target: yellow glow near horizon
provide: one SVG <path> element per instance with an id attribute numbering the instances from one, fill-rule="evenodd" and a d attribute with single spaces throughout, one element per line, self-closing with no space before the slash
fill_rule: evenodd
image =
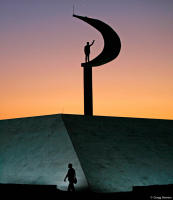
<path id="1" fill-rule="evenodd" d="M 100 34 L 89 26 L 69 16 L 71 6 L 62 2 L 59 4 L 21 4 L 2 4 L 0 11 L 1 32 L 0 39 L 0 89 L 1 93 L 0 106 L 0 119 L 18 118 L 23 117 L 62 113 L 77 114 L 83 114 L 83 72 L 80 63 L 84 61 L 84 57 L 83 48 L 86 42 L 95 39 L 95 43 L 92 48 L 91 57 L 95 57 L 103 49 L 103 40 Z M 173 119 L 173 65 L 172 54 L 173 50 L 172 39 L 173 32 L 172 23 L 173 15 L 170 11 L 172 4 L 167 1 L 156 6 L 151 2 L 135 1 L 135 4 L 129 5 L 119 3 L 115 5 L 113 1 L 109 4 L 100 3 L 96 0 L 92 5 L 99 8 L 97 12 L 91 9 L 89 15 L 102 20 L 111 25 L 119 35 L 122 43 L 122 48 L 118 58 L 108 64 L 97 68 L 93 68 L 93 93 L 94 115 L 118 116 L 131 117 L 150 118 Z M 85 10 L 90 10 L 90 5 L 84 5 L 79 2 L 81 6 L 81 12 Z"/>

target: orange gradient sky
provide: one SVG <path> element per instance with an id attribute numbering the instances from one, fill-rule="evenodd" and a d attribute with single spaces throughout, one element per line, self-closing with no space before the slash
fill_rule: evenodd
<path id="1" fill-rule="evenodd" d="M 76 14 L 96 18 L 108 23 L 119 35 L 122 43 L 122 48 L 118 57 L 113 61 L 100 67 L 93 68 L 93 93 L 94 115 L 169 119 L 173 119 L 173 28 L 172 24 L 173 18 L 173 1 L 169 0 L 106 0 L 29 0 L 0 0 L 0 7 L 0 90 L 1 94 L 0 103 L 0 119 L 16 118 L 61 113 L 83 114 L 83 69 L 79 64 L 84 61 L 84 55 L 83 48 L 86 42 L 95 39 L 95 43 L 92 47 L 91 52 L 91 58 L 93 58 L 101 52 L 104 43 L 101 34 L 87 24 L 75 18 L 72 18 L 72 7 L 75 3 Z"/>

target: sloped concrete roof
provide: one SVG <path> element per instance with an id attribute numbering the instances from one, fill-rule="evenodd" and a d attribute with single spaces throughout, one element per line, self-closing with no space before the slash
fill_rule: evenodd
<path id="1" fill-rule="evenodd" d="M 68 181 L 64 183 L 64 178 L 67 172 L 68 168 L 68 163 L 72 163 L 76 171 L 78 179 L 78 184 L 76 188 L 79 190 L 84 189 L 88 187 L 87 182 L 79 161 L 65 127 L 61 115 L 52 115 L 48 116 L 44 116 L 24 118 L 5 120 L 0 120 L 0 183 L 30 184 L 49 185 L 57 185 L 58 189 L 65 190 L 67 189 Z"/>
<path id="2" fill-rule="evenodd" d="M 98 192 L 110 192 L 131 191 L 133 186 L 140 186 L 157 185 L 172 184 L 173 180 L 173 120 L 166 120 L 144 119 L 116 117 L 106 117 L 96 116 L 92 117 L 79 115 L 51 115 L 44 116 L 4 120 L 0 120 L 0 183 L 34 184 L 57 185 L 58 189 L 67 189 L 67 183 L 62 182 L 67 171 L 67 163 L 72 162 L 76 171 L 79 183 L 75 186 L 78 190 L 87 188 L 89 183 L 90 190 Z"/>
<path id="3" fill-rule="evenodd" d="M 63 115 L 63 119 L 82 166 L 90 187 L 93 191 L 102 192 L 108 192 L 131 191 L 133 186 L 141 186 L 156 185 L 173 184 L 173 179 L 173 120 L 144 119 L 116 117 L 104 117 L 98 116 L 94 117 L 74 115 Z"/>

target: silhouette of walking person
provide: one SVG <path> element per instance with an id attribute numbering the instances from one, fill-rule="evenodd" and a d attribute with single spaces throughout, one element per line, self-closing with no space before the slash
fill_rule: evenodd
<path id="1" fill-rule="evenodd" d="M 64 180 L 65 182 L 67 177 L 69 182 L 68 189 L 69 193 L 70 191 L 75 192 L 74 183 L 76 183 L 77 179 L 76 178 L 76 174 L 74 168 L 73 168 L 71 163 L 69 163 L 68 166 L 69 169 L 66 176 L 65 176 Z"/>
<path id="2" fill-rule="evenodd" d="M 90 47 L 94 44 L 95 40 L 93 40 L 93 41 L 90 45 L 88 41 L 85 47 L 84 46 L 85 58 L 85 62 L 89 62 L 90 51 Z"/>

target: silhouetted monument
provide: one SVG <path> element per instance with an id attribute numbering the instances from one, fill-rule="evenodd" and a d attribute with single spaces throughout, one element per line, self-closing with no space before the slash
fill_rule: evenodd
<path id="1" fill-rule="evenodd" d="M 117 57 L 119 53 L 121 48 L 121 44 L 119 36 L 116 33 L 110 26 L 99 20 L 81 16 L 75 15 L 73 13 L 73 17 L 75 17 L 84 21 L 89 24 L 95 28 L 102 34 L 104 41 L 104 47 L 102 51 L 97 57 L 90 61 L 89 58 L 89 54 L 86 55 L 85 63 L 80 64 L 84 69 L 84 115 L 88 115 L 92 116 L 93 114 L 93 104 L 92 85 L 92 67 L 99 66 L 107 63 L 111 61 Z"/>

